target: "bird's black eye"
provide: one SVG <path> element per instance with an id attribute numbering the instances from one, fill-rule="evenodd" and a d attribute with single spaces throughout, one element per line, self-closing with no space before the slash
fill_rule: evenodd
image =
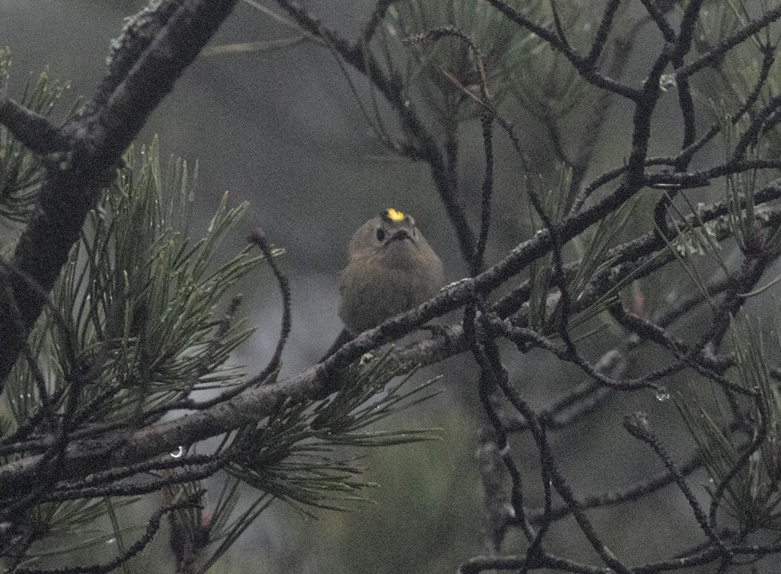
<path id="1" fill-rule="evenodd" d="M 377 240 L 381 242 L 385 239 L 386 235 L 386 231 L 382 228 L 378 228 L 376 232 L 376 236 Z"/>

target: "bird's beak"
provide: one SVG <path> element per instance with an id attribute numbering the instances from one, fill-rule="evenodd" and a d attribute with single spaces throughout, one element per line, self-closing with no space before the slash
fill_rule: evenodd
<path id="1" fill-rule="evenodd" d="M 398 240 L 399 241 L 408 240 L 412 241 L 412 237 L 407 230 L 403 229 L 399 229 L 393 233 L 393 235 L 389 238 L 388 243 Z"/>

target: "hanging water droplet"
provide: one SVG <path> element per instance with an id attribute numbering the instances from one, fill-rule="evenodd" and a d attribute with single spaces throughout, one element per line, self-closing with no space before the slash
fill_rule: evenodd
<path id="1" fill-rule="evenodd" d="M 670 399 L 670 394 L 665 387 L 659 387 L 656 391 L 655 396 L 658 401 L 662 402 L 666 401 Z"/>
<path id="2" fill-rule="evenodd" d="M 185 450 L 183 446 L 179 446 L 176 451 L 170 453 L 170 455 L 174 458 L 178 458 L 184 455 Z"/>

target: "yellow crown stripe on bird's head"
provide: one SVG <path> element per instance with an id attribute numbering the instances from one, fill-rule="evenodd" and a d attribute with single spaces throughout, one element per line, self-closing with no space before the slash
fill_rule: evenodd
<path id="1" fill-rule="evenodd" d="M 405 216 L 404 213 L 392 208 L 386 210 L 385 214 L 390 221 L 398 222 L 403 220 Z"/>

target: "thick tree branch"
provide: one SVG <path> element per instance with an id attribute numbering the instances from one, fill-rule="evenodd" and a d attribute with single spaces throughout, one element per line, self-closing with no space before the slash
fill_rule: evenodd
<path id="1" fill-rule="evenodd" d="M 98 104 L 85 115 L 58 131 L 52 126 L 41 127 L 41 118 L 23 114 L 17 107 L 5 102 L 0 107 L 0 120 L 26 141 L 25 134 L 47 132 L 48 136 L 38 145 L 38 151 L 57 151 L 56 157 L 48 162 L 36 210 L 19 241 L 10 264 L 14 270 L 3 278 L 4 289 L 10 289 L 26 329 L 30 329 L 42 311 L 44 300 L 39 291 L 27 288 L 26 276 L 35 281 L 45 294 L 50 291 L 79 235 L 87 214 L 99 192 L 113 177 L 112 169 L 120 163 L 122 154 L 136 136 L 150 114 L 171 89 L 175 81 L 191 63 L 235 5 L 236 0 L 184 0 L 165 4 L 172 12 L 164 27 L 139 54 L 122 81 L 116 81 L 109 95 L 96 96 Z M 24 340 L 13 327 L 13 313 L 7 296 L 0 303 L 0 381 L 5 379 L 19 356 Z M 115 59 L 121 57 L 124 50 L 133 50 L 133 43 L 119 46 Z"/>

